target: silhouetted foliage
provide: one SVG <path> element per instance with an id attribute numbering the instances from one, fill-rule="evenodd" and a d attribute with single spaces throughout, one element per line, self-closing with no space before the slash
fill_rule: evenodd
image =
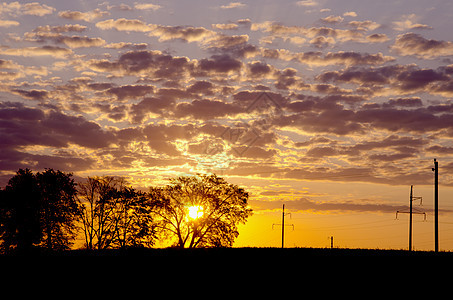
<path id="1" fill-rule="evenodd" d="M 74 198 L 76 193 L 75 184 L 72 175 L 50 169 L 35 175 L 28 169 L 21 169 L 9 181 L 5 189 L 2 193 L 0 217 L 0 233 L 2 241 L 2 248 L 7 251 L 12 249 L 29 250 L 33 245 L 41 246 L 50 250 L 57 250 L 68 249 L 77 232 L 76 223 L 80 214 L 80 210 Z"/>
<path id="2" fill-rule="evenodd" d="M 157 216 L 156 221 L 162 235 L 174 238 L 176 246 L 181 248 L 212 247 L 230 247 L 239 233 L 237 227 L 238 223 L 245 223 L 247 218 L 252 214 L 252 210 L 247 207 L 248 193 L 243 189 L 235 185 L 227 183 L 224 179 L 214 175 L 183 176 L 170 180 L 170 184 L 162 188 L 151 189 L 150 193 L 155 200 L 154 212 Z M 194 218 L 189 215 L 189 210 L 194 207 L 200 210 L 200 215 Z"/>
<path id="3" fill-rule="evenodd" d="M 96 249 L 119 248 L 143 246 L 152 246 L 155 238 L 154 226 L 151 214 L 152 206 L 146 194 L 125 186 L 124 180 L 112 177 L 106 176 L 104 177 L 88 177 L 87 181 L 79 185 L 79 202 L 82 207 L 82 223 L 85 239 L 85 245 L 87 249 Z"/>
<path id="4" fill-rule="evenodd" d="M 42 238 L 41 245 L 50 250 L 64 250 L 69 248 L 73 240 L 76 236 L 78 228 L 76 223 L 80 216 L 80 209 L 75 198 L 76 194 L 76 188 L 72 174 L 66 174 L 60 171 L 55 171 L 52 169 L 48 169 L 44 172 L 36 174 L 36 179 L 40 195 L 40 221 L 42 228 Z"/>
<path id="5" fill-rule="evenodd" d="M 1 191 L 0 204 L 0 237 L 2 241 L 1 248 L 7 251 L 12 249 L 29 250 L 35 244 L 39 243 L 42 235 L 39 214 L 39 208 L 40 196 L 35 176 L 30 169 L 19 169 L 16 174 L 9 181 L 5 189 Z"/>

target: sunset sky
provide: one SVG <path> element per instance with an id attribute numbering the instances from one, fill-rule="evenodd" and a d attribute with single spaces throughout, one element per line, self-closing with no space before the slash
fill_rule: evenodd
<path id="1" fill-rule="evenodd" d="M 76 180 L 96 175 L 123 176 L 135 187 L 145 190 L 151 185 L 165 184 L 167 179 L 174 176 L 213 172 L 231 182 L 244 187 L 250 192 L 250 204 L 255 213 L 241 229 L 235 246 L 279 246 L 281 230 L 271 225 L 281 222 L 282 203 L 291 214 L 285 222 L 296 226 L 287 228 L 286 243 L 288 247 L 328 247 L 330 235 L 338 247 L 407 248 L 408 214 L 401 214 L 395 221 L 395 211 L 407 209 L 411 184 L 416 196 L 423 196 L 423 206 L 413 206 L 427 213 L 427 221 L 420 215 L 414 215 L 414 249 L 433 250 L 433 157 L 439 161 L 440 201 L 440 250 L 453 250 L 453 2 L 449 0 L 391 0 L 219 1 L 127 1 L 51 1 L 9 1 L 0 3 L 0 186 L 4 187 L 11 176 L 20 168 L 30 168 L 35 171 L 51 168 L 73 173 Z"/>

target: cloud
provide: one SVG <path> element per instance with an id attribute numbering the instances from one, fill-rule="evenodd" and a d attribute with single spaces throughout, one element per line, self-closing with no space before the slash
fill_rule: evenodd
<path id="1" fill-rule="evenodd" d="M 319 4 L 315 1 L 311 0 L 304 0 L 302 1 L 297 1 L 296 4 L 297 6 L 308 7 L 316 6 Z"/>
<path id="2" fill-rule="evenodd" d="M 59 41 L 60 41 L 66 45 L 71 48 L 79 48 L 94 47 L 98 47 L 102 46 L 106 43 L 104 39 L 98 38 L 92 38 L 85 36 L 82 37 L 78 36 L 72 36 L 70 37 L 64 36 L 59 39 Z"/>
<path id="3" fill-rule="evenodd" d="M 132 105 L 130 112 L 132 119 L 132 123 L 141 123 L 145 119 L 148 114 L 152 113 L 164 116 L 168 115 L 168 114 L 174 106 L 175 102 L 174 99 L 167 97 L 146 97 L 137 104 Z"/>
<path id="4" fill-rule="evenodd" d="M 210 57 L 212 58 L 206 59 L 201 59 L 199 62 L 199 69 L 202 71 L 206 71 L 209 73 L 213 72 L 214 73 L 227 73 L 241 70 L 242 65 L 241 61 L 232 57 L 228 55 L 224 54 L 225 55 L 214 55 Z"/>
<path id="5" fill-rule="evenodd" d="M 396 60 L 391 56 L 385 56 L 381 53 L 373 54 L 354 52 L 351 51 L 347 52 L 342 51 L 336 52 L 328 52 L 324 56 L 322 52 L 304 52 L 294 53 L 287 51 L 289 50 L 281 49 L 277 50 L 263 49 L 263 56 L 269 58 L 280 59 L 288 61 L 295 61 L 309 65 L 317 66 L 338 65 L 345 65 L 349 66 L 360 65 L 379 65 Z"/>
<path id="6" fill-rule="evenodd" d="M 179 39 L 188 42 L 199 42 L 204 40 L 215 35 L 216 33 L 203 27 L 181 26 L 172 26 L 154 25 L 153 30 L 148 34 L 151 36 L 155 36 L 159 37 L 159 41 L 166 41 L 174 39 Z"/>
<path id="7" fill-rule="evenodd" d="M 50 25 L 40 26 L 36 27 L 33 31 L 33 33 L 51 33 L 49 32 L 56 33 L 79 32 L 83 32 L 87 30 L 87 26 L 85 26 L 78 24 L 65 24 L 67 25 L 63 25 L 49 26 Z"/>
<path id="8" fill-rule="evenodd" d="M 51 27 L 49 26 L 36 28 L 33 32 L 28 32 L 24 34 L 25 40 L 30 41 L 38 42 L 43 43 L 41 42 L 51 41 L 57 44 L 64 44 L 71 48 L 75 48 L 98 47 L 102 46 L 107 42 L 100 38 L 95 38 L 84 36 L 65 36 L 59 32 L 68 32 L 72 31 L 79 32 L 83 31 L 87 28 L 79 25 L 66 25 L 64 26 L 55 26 Z"/>
<path id="9" fill-rule="evenodd" d="M 91 22 L 97 19 L 105 16 L 110 15 L 110 13 L 106 11 L 102 11 L 98 8 L 91 11 L 86 12 L 74 11 L 63 11 L 59 13 L 59 17 L 72 20 L 82 20 L 87 22 Z"/>
<path id="10" fill-rule="evenodd" d="M 7 28 L 13 26 L 19 26 L 20 24 L 19 22 L 11 20 L 0 20 L 0 27 L 5 27 Z"/>
<path id="11" fill-rule="evenodd" d="M 377 23 L 373 21 L 367 20 L 363 21 L 352 21 L 348 22 L 348 26 L 350 26 L 356 29 L 356 30 L 360 30 L 371 31 L 376 29 L 380 27 L 380 24 Z"/>
<path id="12" fill-rule="evenodd" d="M 210 26 L 214 29 L 227 30 L 235 30 L 239 28 L 240 27 L 236 24 L 232 23 L 227 23 L 229 24 L 213 24 Z"/>
<path id="13" fill-rule="evenodd" d="M 343 17 L 339 16 L 330 15 L 330 16 L 323 18 L 320 20 L 324 23 L 330 24 L 334 24 L 341 23 L 344 19 Z"/>
<path id="14" fill-rule="evenodd" d="M 316 201 L 306 198 L 300 198 L 298 199 L 290 200 L 284 199 L 285 203 L 292 211 L 337 211 L 362 212 L 373 212 L 394 213 L 398 210 L 408 209 L 406 206 L 395 205 L 382 203 L 372 200 L 356 202 L 346 201 Z M 255 210 L 269 210 L 280 209 L 283 203 L 283 200 L 264 201 L 265 200 L 250 200 Z"/>
<path id="15" fill-rule="evenodd" d="M 154 91 L 154 87 L 149 85 L 122 85 L 124 86 L 116 87 L 112 87 L 105 91 L 105 93 L 115 95 L 119 101 L 122 101 L 126 99 L 136 99 L 141 98 L 153 92 Z"/>
<path id="16" fill-rule="evenodd" d="M 116 20 L 110 19 L 96 23 L 96 27 L 97 27 L 104 30 L 109 29 L 115 29 L 119 31 L 126 31 L 147 32 L 151 31 L 156 27 L 153 25 L 148 25 L 141 21 L 136 19 L 129 19 L 121 18 Z"/>
<path id="17" fill-rule="evenodd" d="M 260 23 L 251 23 L 251 31 L 263 31 L 271 34 L 271 36 L 264 40 L 268 42 L 272 39 L 278 38 L 289 39 L 292 37 L 300 37 L 313 39 L 313 44 L 316 45 L 315 41 L 320 40 L 328 41 L 329 44 L 334 44 L 348 42 L 350 41 L 364 43 L 370 42 L 365 37 L 365 33 L 370 30 L 373 30 L 379 27 L 380 25 L 374 22 L 366 20 L 368 21 L 352 21 L 348 23 L 348 27 L 353 27 L 353 29 L 341 29 L 325 27 L 287 26 L 279 23 L 267 21 Z M 336 24 L 343 21 L 343 17 L 339 16 L 330 16 L 322 19 L 322 22 L 328 24 Z"/>
<path id="18" fill-rule="evenodd" d="M 189 117 L 197 119 L 208 120 L 214 119 L 220 117 L 228 116 L 232 116 L 243 112 L 243 108 L 237 105 L 226 103 L 222 101 L 218 100 L 211 100 L 203 99 L 201 100 L 194 100 L 190 103 L 184 102 L 180 103 L 177 105 L 174 113 L 177 118 L 185 118 Z"/>
<path id="19" fill-rule="evenodd" d="M 230 2 L 229 4 L 220 6 L 221 9 L 229 9 L 238 8 L 242 8 L 246 6 L 247 5 L 240 2 Z"/>
<path id="20" fill-rule="evenodd" d="M 102 72 L 110 72 L 116 75 L 145 75 L 156 78 L 171 79 L 177 80 L 182 78 L 194 70 L 194 62 L 191 62 L 187 57 L 174 57 L 157 50 L 152 51 L 140 50 L 129 51 L 121 55 L 118 60 L 112 62 L 108 60 L 93 60 L 89 61 L 87 67 L 95 71 Z"/>
<path id="21" fill-rule="evenodd" d="M 103 130 L 97 123 L 87 120 L 80 116 L 70 116 L 57 111 L 45 112 L 39 109 L 30 108 L 20 104 L 2 103 L 0 106 L 0 116 L 2 120 L 2 126 L 0 133 L 3 147 L 14 148 L 31 145 L 40 145 L 56 147 L 66 147 L 71 143 L 85 147 L 92 148 L 99 148 L 108 146 L 113 140 L 113 135 Z"/>
<path id="22" fill-rule="evenodd" d="M 388 41 L 389 39 L 386 34 L 372 34 L 366 37 L 366 38 L 369 42 L 374 43 L 379 43 Z"/>
<path id="23" fill-rule="evenodd" d="M 161 6 L 156 4 L 148 3 L 135 3 L 134 8 L 140 10 L 150 10 L 155 11 L 163 7 Z"/>
<path id="24" fill-rule="evenodd" d="M 405 33 L 407 34 L 398 35 L 394 45 L 391 46 L 391 49 L 395 51 L 401 55 L 406 56 L 412 55 L 420 58 L 431 59 L 442 56 L 446 56 L 453 55 L 453 42 L 447 41 L 442 41 L 430 39 L 426 39 L 419 34 L 411 33 Z"/>
<path id="25" fill-rule="evenodd" d="M 36 100 L 43 100 L 47 98 L 49 93 L 45 90 L 31 90 L 29 91 L 21 89 L 14 89 L 10 91 L 21 96 L 27 99 Z"/>
<path id="26" fill-rule="evenodd" d="M 346 12 L 342 15 L 346 17 L 348 16 L 351 17 L 357 17 L 357 13 L 353 11 L 348 11 L 350 12 Z"/>
<path id="27" fill-rule="evenodd" d="M 419 18 L 419 17 L 414 14 L 409 14 L 411 15 L 403 15 L 399 21 L 395 21 L 393 22 L 394 26 L 394 29 L 398 31 L 403 31 L 415 29 L 432 29 L 432 27 L 425 24 L 415 23 Z"/>
<path id="28" fill-rule="evenodd" d="M 5 13 L 11 15 L 32 15 L 41 17 L 48 14 L 52 14 L 56 9 L 45 4 L 41 4 L 37 2 L 34 2 L 22 4 L 16 1 L 9 3 L 2 3 L 0 6 L 0 12 Z"/>
<path id="29" fill-rule="evenodd" d="M 416 92 L 424 91 L 435 94 L 447 95 L 451 92 L 449 87 L 452 79 L 450 75 L 443 68 L 433 69 L 421 69 L 415 65 L 393 65 L 381 67 L 352 67 L 339 71 L 329 71 L 321 74 L 316 77 L 319 81 L 326 82 L 340 82 L 357 84 L 369 88 L 368 92 L 371 93 L 390 95 L 397 95 L 408 94 Z"/>
<path id="30" fill-rule="evenodd" d="M 33 47 L 15 48 L 11 48 L 2 46 L 4 47 L 0 47 L 0 54 L 6 55 L 17 56 L 31 57 L 38 56 L 50 56 L 61 59 L 66 58 L 73 53 L 70 49 L 52 46 Z"/>

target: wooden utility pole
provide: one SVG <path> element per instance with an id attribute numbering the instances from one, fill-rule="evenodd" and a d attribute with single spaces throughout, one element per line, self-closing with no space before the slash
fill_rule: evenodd
<path id="1" fill-rule="evenodd" d="M 413 185 L 411 185 L 410 195 L 410 199 L 409 212 L 405 211 L 397 211 L 396 214 L 396 218 L 398 217 L 398 213 L 409 213 L 409 248 L 408 246 L 409 251 L 412 251 L 412 225 L 413 221 L 412 215 L 413 213 L 418 214 L 423 214 L 424 216 L 424 220 L 426 220 L 426 213 L 422 212 L 417 209 L 414 211 L 412 202 L 416 200 L 420 200 L 420 206 L 422 202 L 422 197 L 417 197 L 413 196 Z"/>
<path id="2" fill-rule="evenodd" d="M 280 247 L 284 248 L 284 236 L 285 222 L 284 224 L 285 216 L 285 204 L 283 204 L 282 213 L 282 226 L 281 224 L 282 228 L 282 246 Z"/>
<path id="3" fill-rule="evenodd" d="M 413 204 L 412 206 L 413 196 L 413 185 L 411 185 L 410 196 L 410 210 L 409 227 L 409 251 L 413 250 L 412 249 L 412 210 Z"/>
<path id="4" fill-rule="evenodd" d="M 435 158 L 434 161 L 434 168 L 431 169 L 434 171 L 434 210 L 435 226 L 434 231 L 435 231 L 434 235 L 435 243 L 435 252 L 438 252 L 439 248 L 438 239 L 438 163 Z"/>
<path id="5" fill-rule="evenodd" d="M 274 224 L 273 223 L 272 228 L 274 228 L 274 226 L 282 226 L 282 237 L 281 248 L 284 248 L 284 238 L 285 226 L 292 226 L 292 227 L 294 231 L 294 226 L 293 224 L 289 224 L 285 225 L 285 215 L 290 215 L 292 213 L 287 213 L 285 214 L 285 204 L 283 204 L 282 213 L 282 223 L 280 224 Z"/>

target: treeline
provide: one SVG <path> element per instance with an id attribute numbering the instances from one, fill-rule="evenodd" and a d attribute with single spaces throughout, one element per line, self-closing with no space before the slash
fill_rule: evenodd
<path id="1" fill-rule="evenodd" d="M 8 182 L 7 186 L 0 190 L 0 250 L 5 253 L 12 251 L 26 251 L 36 248 L 61 251 L 71 249 L 77 236 L 83 235 L 85 249 L 111 249 L 137 247 L 152 247 L 158 241 L 164 241 L 176 247 L 231 247 L 238 235 L 237 224 L 246 222 L 252 211 L 247 205 L 248 193 L 237 185 L 229 184 L 222 178 L 212 175 L 183 176 L 171 179 L 166 186 L 152 187 L 146 192 L 139 191 L 128 185 L 124 179 L 106 176 L 102 177 L 89 177 L 83 182 L 76 184 L 71 174 L 51 169 L 35 173 L 28 169 L 20 169 Z"/>

